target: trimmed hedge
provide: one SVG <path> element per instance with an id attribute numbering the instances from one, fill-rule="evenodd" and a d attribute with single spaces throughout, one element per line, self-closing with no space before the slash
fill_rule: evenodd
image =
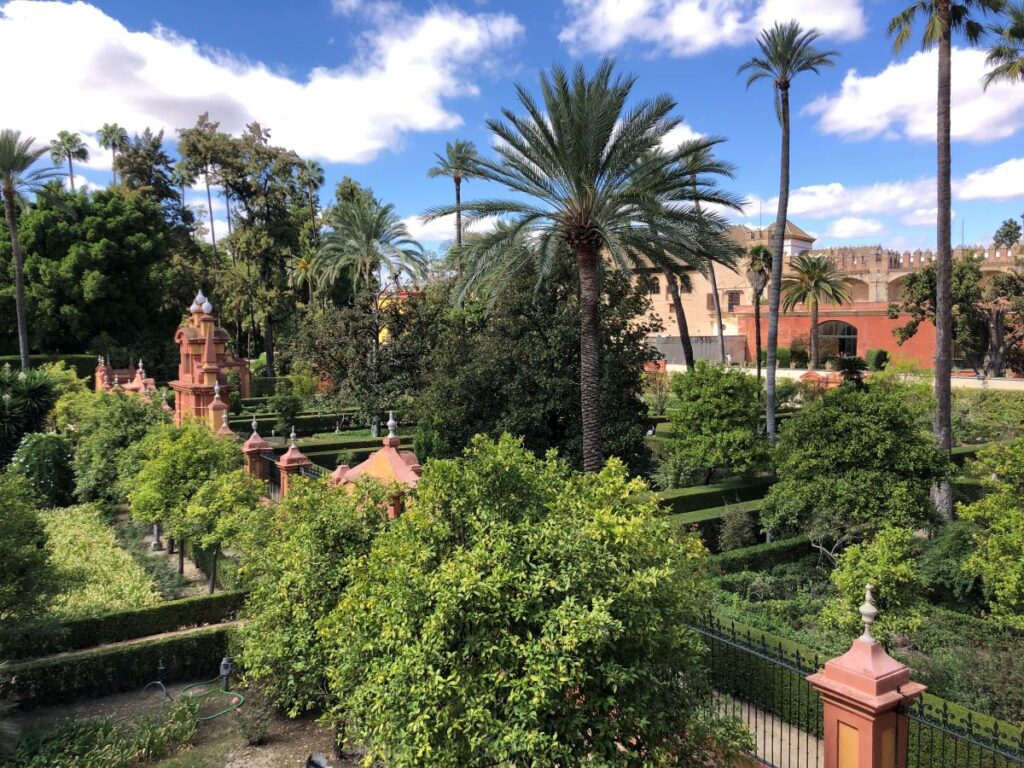
<path id="1" fill-rule="evenodd" d="M 186 634 L 133 642 L 129 644 L 77 652 L 0 667 L 0 700 L 14 701 L 24 708 L 64 704 L 82 699 L 138 690 L 156 678 L 158 665 L 165 666 L 163 681 L 169 683 L 185 680 L 214 678 L 217 674 L 219 663 L 232 646 L 233 626 L 218 625 Z"/>
<path id="2" fill-rule="evenodd" d="M 261 397 L 268 397 L 275 394 L 277 382 L 288 381 L 287 377 L 276 377 L 252 376 L 250 380 L 250 388 L 252 396 Z"/>
<path id="3" fill-rule="evenodd" d="M 238 562 L 221 551 L 217 558 L 217 571 L 215 583 L 216 588 L 236 594 L 235 590 L 239 590 Z M 190 541 L 186 541 L 185 552 L 187 557 L 191 559 L 199 570 L 206 575 L 208 579 L 212 565 L 213 548 L 203 548 L 195 546 Z"/>
<path id="4" fill-rule="evenodd" d="M 8 658 L 21 659 L 90 648 L 100 645 L 136 639 L 187 628 L 217 624 L 234 619 L 244 602 L 244 594 L 240 592 L 224 592 L 170 601 L 152 607 L 63 622 L 51 636 L 34 633 L 29 637 L 23 636 L 16 641 L 5 641 L 0 644 Z"/>
<path id="5" fill-rule="evenodd" d="M 711 485 L 690 487 L 661 492 L 657 494 L 660 504 L 670 509 L 672 514 L 679 514 L 764 498 L 774 481 L 769 478 L 733 478 Z"/>
<path id="6" fill-rule="evenodd" d="M 70 367 L 74 368 L 79 377 L 85 377 L 89 379 L 91 389 L 91 381 L 97 365 L 97 355 L 83 354 L 33 354 L 29 356 L 31 366 L 36 367 L 45 363 L 63 361 Z M 0 355 L 0 367 L 6 364 L 10 364 L 12 368 L 16 369 L 20 367 L 20 355 Z"/>
<path id="7" fill-rule="evenodd" d="M 777 565 L 795 561 L 812 552 L 809 536 L 798 536 L 734 550 L 714 556 L 711 560 L 713 567 L 722 574 L 753 570 L 767 571 Z"/>
<path id="8" fill-rule="evenodd" d="M 669 515 L 669 519 L 674 523 L 687 527 L 695 526 L 698 533 L 710 551 L 715 552 L 719 551 L 719 536 L 724 517 L 730 512 L 738 512 L 759 513 L 763 503 L 762 498 L 749 501 L 685 513 Z"/>
<path id="9" fill-rule="evenodd" d="M 865 360 L 870 370 L 875 371 L 881 371 L 889 361 L 889 353 L 883 349 L 868 349 L 865 355 Z"/>

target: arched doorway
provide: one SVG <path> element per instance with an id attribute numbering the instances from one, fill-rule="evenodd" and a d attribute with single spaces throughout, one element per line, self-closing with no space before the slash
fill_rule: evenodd
<path id="1" fill-rule="evenodd" d="M 842 321 L 830 320 L 819 323 L 818 329 L 820 356 L 823 361 L 834 356 L 855 356 L 857 352 L 857 329 L 852 325 Z"/>

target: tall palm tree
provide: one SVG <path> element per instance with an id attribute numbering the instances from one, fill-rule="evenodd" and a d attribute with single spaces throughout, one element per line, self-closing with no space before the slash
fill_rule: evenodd
<path id="1" fill-rule="evenodd" d="M 332 207 L 328 221 L 331 231 L 323 237 L 322 245 L 310 264 L 310 269 L 320 287 L 328 289 L 345 274 L 351 274 L 355 288 L 361 286 L 373 289 L 375 277 L 383 267 L 390 275 L 405 274 L 415 280 L 424 277 L 426 269 L 422 246 L 411 237 L 406 226 L 395 212 L 393 205 L 383 203 L 370 196 Z"/>
<path id="2" fill-rule="evenodd" d="M 790 261 L 794 276 L 784 281 L 783 311 L 790 312 L 799 304 L 810 305 L 810 327 L 809 340 L 810 366 L 812 370 L 819 367 L 819 341 L 818 324 L 819 304 L 822 302 L 839 305 L 850 301 L 851 296 L 843 275 L 826 255 L 800 254 Z"/>
<path id="3" fill-rule="evenodd" d="M 751 285 L 753 294 L 753 306 L 755 341 L 755 353 L 757 377 L 760 382 L 761 376 L 761 359 L 762 339 L 760 321 L 760 304 L 762 295 L 767 285 L 772 268 L 772 252 L 764 245 L 755 245 L 749 251 L 746 262 L 746 276 Z"/>
<path id="4" fill-rule="evenodd" d="M 57 138 L 51 141 L 49 147 L 51 159 L 55 165 L 61 165 L 66 161 L 68 165 L 68 173 L 71 191 L 75 192 L 73 162 L 74 160 L 87 161 L 89 157 L 88 149 L 77 132 L 60 131 Z"/>
<path id="5" fill-rule="evenodd" d="M 306 191 L 309 203 L 313 242 L 315 246 L 319 246 L 320 240 L 320 234 L 317 222 L 316 192 L 324 184 L 325 178 L 323 167 L 317 162 L 313 160 L 305 160 L 298 171 L 297 178 L 299 185 Z"/>
<path id="6" fill-rule="evenodd" d="M 111 151 L 112 155 L 112 169 L 117 156 L 117 152 L 124 148 L 128 143 L 128 134 L 126 130 L 117 123 L 105 123 L 97 133 L 98 139 L 100 146 Z M 116 170 L 112 170 L 113 177 L 113 183 L 117 184 L 117 175 Z"/>
<path id="7" fill-rule="evenodd" d="M 890 21 L 888 31 L 894 39 L 893 48 L 897 53 L 910 38 L 915 21 L 923 21 L 922 47 L 938 46 L 937 121 L 937 222 L 935 262 L 936 268 L 936 292 L 935 315 L 936 341 L 934 364 L 935 390 L 937 405 L 934 423 L 934 433 L 940 448 L 949 452 L 952 447 L 951 383 L 952 365 L 952 311 L 951 288 L 952 279 L 951 216 L 951 46 L 954 33 L 959 33 L 969 44 L 977 44 L 984 31 L 984 26 L 971 14 L 997 12 L 1004 6 L 1004 0 L 917 0 Z M 933 496 L 939 514 L 948 519 L 953 515 L 952 485 L 946 482 L 937 487 Z"/>
<path id="8" fill-rule="evenodd" d="M 580 305 L 580 378 L 583 468 L 597 472 L 603 463 L 600 397 L 599 274 L 603 263 L 626 269 L 664 267 L 668 251 L 697 251 L 701 226 L 691 204 L 670 204 L 694 199 L 689 175 L 681 171 L 680 151 L 658 151 L 662 139 L 680 121 L 671 115 L 676 103 L 666 95 L 625 107 L 636 78 L 615 76 L 612 61 L 604 60 L 590 77 L 579 64 L 571 74 L 558 65 L 540 76 L 540 103 L 522 85 L 516 88 L 524 116 L 503 108 L 503 118 L 486 121 L 496 140 L 496 159 L 480 159 L 475 167 L 478 177 L 502 184 L 516 194 L 515 198 L 475 201 L 461 206 L 467 222 L 498 216 L 505 224 L 466 241 L 460 253 L 467 268 L 466 286 L 504 267 L 508 259 L 517 257 L 519 243 L 528 243 L 536 255 L 538 276 L 545 279 L 556 259 L 568 250 L 577 268 Z M 703 199 L 737 207 L 733 196 L 711 189 Z M 430 208 L 424 216 L 430 220 L 456 212 L 457 205 Z M 708 147 L 719 140 L 705 140 Z"/>
<path id="9" fill-rule="evenodd" d="M 15 283 L 16 315 L 22 371 L 30 368 L 29 347 L 25 302 L 24 262 L 17 227 L 17 209 L 24 201 L 26 195 L 39 193 L 45 183 L 59 173 L 55 168 L 31 168 L 48 150 L 48 146 L 35 146 L 35 137 L 22 138 L 19 130 L 3 129 L 0 133 L 0 191 L 2 195 L 7 226 L 11 240 L 14 261 Z"/>
<path id="10" fill-rule="evenodd" d="M 806 72 L 818 73 L 822 68 L 835 66 L 836 51 L 818 49 L 815 44 L 821 34 L 816 30 L 803 30 L 797 21 L 777 23 L 770 29 L 763 30 L 757 39 L 761 53 L 739 67 L 739 73 L 748 72 L 747 87 L 761 80 L 767 80 L 773 83 L 776 114 L 781 127 L 780 178 L 779 202 L 774 231 L 774 246 L 769 295 L 769 315 L 766 366 L 766 424 L 769 441 L 774 443 L 776 438 L 776 379 L 778 324 L 782 277 L 784 239 L 787 222 L 790 179 L 790 114 L 789 97 L 791 85 L 796 76 Z"/>
<path id="11" fill-rule="evenodd" d="M 461 248 L 463 240 L 461 196 L 461 187 L 462 181 L 476 177 L 476 168 L 479 158 L 473 141 L 457 140 L 453 143 L 446 143 L 445 155 L 435 154 L 437 161 L 435 165 L 428 170 L 428 177 L 433 178 L 443 176 L 452 178 L 455 188 L 456 246 Z"/>
<path id="12" fill-rule="evenodd" d="M 680 287 L 688 293 L 692 291 L 692 283 L 688 272 L 675 270 L 665 265 L 663 272 L 676 317 L 678 331 L 682 347 L 684 362 L 688 370 L 692 370 L 695 363 L 692 341 L 689 332 L 688 324 L 681 298 Z"/>
<path id="13" fill-rule="evenodd" d="M 990 31 L 996 39 L 989 49 L 986 64 L 994 68 L 982 78 L 985 89 L 994 82 L 1003 82 L 1016 83 L 1024 81 L 1024 2 L 1018 2 L 1007 7 L 1002 21 L 991 26 Z"/>

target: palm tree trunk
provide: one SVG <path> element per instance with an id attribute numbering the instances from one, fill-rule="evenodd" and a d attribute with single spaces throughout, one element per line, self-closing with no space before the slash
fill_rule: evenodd
<path id="1" fill-rule="evenodd" d="M 14 261 L 15 277 L 16 318 L 18 334 L 21 369 L 26 372 L 30 368 L 29 345 L 26 314 L 24 263 L 17 228 L 14 204 L 14 191 L 12 187 L 4 188 L 4 206 L 6 220 L 10 235 Z"/>
<path id="2" fill-rule="evenodd" d="M 230 207 L 230 199 L 226 189 L 224 191 L 224 195 L 226 210 L 226 216 L 229 238 L 232 233 L 232 221 Z"/>
<path id="3" fill-rule="evenodd" d="M 117 177 L 117 173 L 115 169 L 117 155 L 115 146 L 111 146 L 112 160 L 112 172 L 113 184 L 117 185 L 118 182 Z"/>
<path id="4" fill-rule="evenodd" d="M 455 192 L 456 214 L 456 243 L 457 247 L 462 247 L 462 228 L 461 205 L 461 178 L 457 175 L 454 176 Z"/>
<path id="5" fill-rule="evenodd" d="M 669 269 L 663 271 L 676 315 L 679 334 L 683 351 L 684 361 L 688 371 L 694 368 L 694 357 L 691 338 L 689 334 L 688 325 L 683 306 L 676 277 Z"/>
<path id="6" fill-rule="evenodd" d="M 309 198 L 311 217 L 312 234 L 314 245 L 319 246 L 319 231 L 316 220 L 316 209 L 313 189 L 311 184 L 309 191 Z"/>
<path id="7" fill-rule="evenodd" d="M 817 299 L 811 301 L 810 319 L 811 325 L 809 337 L 810 355 L 810 368 L 813 370 L 818 368 L 820 363 L 819 358 L 819 344 L 818 325 L 819 303 Z"/>
<path id="8" fill-rule="evenodd" d="M 774 235 L 774 247 L 771 277 L 769 288 L 769 315 L 766 362 L 766 428 L 769 441 L 773 445 L 776 441 L 776 377 L 779 315 L 782 275 L 782 267 L 785 229 L 787 220 L 790 177 L 790 115 L 788 87 L 779 87 L 779 114 L 781 126 L 780 179 L 780 187 L 778 207 Z"/>
<path id="9" fill-rule="evenodd" d="M 70 188 L 72 193 L 75 193 L 74 177 L 73 164 L 73 160 L 70 153 L 68 154 L 69 176 Z"/>
<path id="10" fill-rule="evenodd" d="M 598 255 L 596 249 L 577 248 L 576 253 L 580 286 L 581 331 L 580 336 L 580 371 L 583 468 L 585 472 L 598 472 L 603 465 L 602 448 L 602 433 L 600 399 L 600 361 Z"/>
<path id="11" fill-rule="evenodd" d="M 709 280 L 712 292 L 716 329 L 716 333 L 718 340 L 720 363 L 726 363 L 726 355 L 724 341 L 722 315 L 721 306 L 713 262 L 708 260 Z"/>
<path id="12" fill-rule="evenodd" d="M 215 259 L 217 254 L 215 231 L 212 209 L 212 199 L 209 176 L 209 169 L 207 167 L 204 173 L 206 189 L 208 198 L 208 212 L 210 224 L 210 228 L 212 248 Z"/>
<path id="13" fill-rule="evenodd" d="M 952 332 L 951 311 L 951 283 L 952 265 L 951 242 L 951 180 L 950 111 L 951 65 L 950 1 L 938 0 L 938 14 L 944 21 L 939 47 L 937 111 L 937 192 L 936 309 L 935 313 L 936 343 L 934 363 L 935 389 L 937 407 L 934 423 L 934 434 L 940 449 L 948 453 L 952 447 L 951 411 Z M 945 519 L 953 519 L 953 503 L 950 482 L 939 483 L 932 491 L 938 513 Z"/>
<path id="14" fill-rule="evenodd" d="M 754 319 L 756 368 L 758 381 L 760 382 L 762 374 L 761 357 L 762 342 L 760 305 L 761 293 L 755 291 L 753 311 Z"/>
<path id="15" fill-rule="evenodd" d="M 263 329 L 263 334 L 264 350 L 266 354 L 266 360 L 265 375 L 268 377 L 275 377 L 274 366 L 273 326 L 269 312 L 264 316 Z"/>

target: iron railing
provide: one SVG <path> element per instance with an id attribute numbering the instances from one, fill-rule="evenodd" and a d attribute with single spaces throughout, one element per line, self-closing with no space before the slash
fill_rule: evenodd
<path id="1" fill-rule="evenodd" d="M 320 480 L 328 476 L 329 472 L 324 468 L 312 462 L 311 464 L 300 466 L 299 470 L 299 474 L 304 477 L 310 478 L 316 480 Z"/>
<path id="2" fill-rule="evenodd" d="M 907 768 L 1019 768 L 1024 765 L 1024 729 L 985 716 L 928 696 L 900 706 L 899 711 L 906 717 L 898 719 L 898 727 L 906 729 L 908 752 Z"/>
<path id="3" fill-rule="evenodd" d="M 278 458 L 276 454 L 271 451 L 261 451 L 260 458 L 263 464 L 263 473 L 267 480 L 267 496 L 273 501 L 278 502 L 281 498 L 281 493 L 280 470 L 277 464 Z"/>
<path id="4" fill-rule="evenodd" d="M 710 618 L 695 628 L 702 636 L 708 648 L 707 670 L 711 692 L 709 704 L 719 715 L 737 717 L 753 732 L 755 740 L 754 758 L 769 768 L 817 768 L 824 764 L 822 706 L 818 693 L 804 678 L 820 668 L 822 660 L 777 643 L 769 643 L 765 638 Z"/>

